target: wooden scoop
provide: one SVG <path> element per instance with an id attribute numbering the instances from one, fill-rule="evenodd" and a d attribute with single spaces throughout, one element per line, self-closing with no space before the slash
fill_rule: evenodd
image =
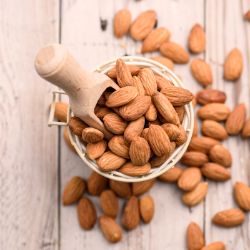
<path id="1" fill-rule="evenodd" d="M 69 97 L 70 105 L 74 115 L 78 117 L 90 126 L 102 131 L 107 139 L 111 138 L 111 133 L 106 130 L 101 120 L 95 115 L 94 110 L 99 98 L 108 87 L 111 87 L 115 89 L 120 89 L 109 77 L 104 74 L 94 72 L 90 72 L 83 70 L 66 48 L 59 44 L 52 44 L 41 49 L 38 53 L 35 59 L 35 67 L 37 72 L 41 77 L 63 89 Z"/>

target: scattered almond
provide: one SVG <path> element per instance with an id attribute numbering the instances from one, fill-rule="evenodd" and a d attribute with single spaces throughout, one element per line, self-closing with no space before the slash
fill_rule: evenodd
<path id="1" fill-rule="evenodd" d="M 224 140 L 228 138 L 228 135 L 226 130 L 224 126 L 221 124 L 215 121 L 211 120 L 204 120 L 202 123 L 202 128 L 201 128 L 203 135 L 210 137 L 217 140 Z"/>
<path id="2" fill-rule="evenodd" d="M 204 105 L 210 103 L 225 103 L 226 99 L 226 95 L 225 92 L 219 90 L 213 89 L 205 89 L 200 91 L 199 91 L 196 96 L 196 99 L 199 104 Z"/>
<path id="3" fill-rule="evenodd" d="M 102 209 L 104 214 L 113 218 L 117 218 L 116 217 L 118 213 L 119 208 L 119 204 L 118 199 L 114 192 L 115 191 L 109 190 L 105 190 L 101 193 L 100 198 L 100 205 Z"/>
<path id="4" fill-rule="evenodd" d="M 181 162 L 186 165 L 191 166 L 201 166 L 209 161 L 207 155 L 201 152 L 191 151 L 189 151 L 185 153 L 181 159 Z"/>
<path id="5" fill-rule="evenodd" d="M 203 233 L 201 229 L 197 223 L 193 222 L 188 225 L 187 230 L 186 236 L 187 238 L 187 244 L 188 250 L 200 250 L 205 244 L 204 234 Z"/>
<path id="6" fill-rule="evenodd" d="M 132 183 L 132 191 L 133 195 L 138 196 L 139 196 L 145 193 L 151 189 L 155 182 L 155 180 L 154 179 L 150 179 L 150 180 L 139 182 Z"/>
<path id="7" fill-rule="evenodd" d="M 250 137 L 250 119 L 246 120 L 245 124 L 244 124 L 242 132 L 242 136 L 243 138 L 247 138 Z"/>
<path id="8" fill-rule="evenodd" d="M 225 181 L 231 178 L 231 175 L 229 171 L 222 166 L 216 163 L 206 163 L 202 166 L 201 170 L 202 174 L 206 177 L 211 180 L 218 181 Z"/>
<path id="9" fill-rule="evenodd" d="M 190 143 L 188 147 L 188 150 L 191 151 L 198 151 L 206 154 L 207 153 L 208 153 L 213 146 L 220 143 L 218 141 L 214 139 L 209 137 L 202 136 L 200 137 L 194 137 L 192 138 Z"/>
<path id="10" fill-rule="evenodd" d="M 128 33 L 131 22 L 131 14 L 129 10 L 127 9 L 121 9 L 115 14 L 114 19 L 114 33 L 117 38 L 121 38 L 122 37 Z"/>
<path id="11" fill-rule="evenodd" d="M 96 196 L 100 195 L 102 191 L 106 189 L 108 181 L 106 178 L 93 171 L 88 178 L 87 183 L 87 188 L 90 195 Z"/>
<path id="12" fill-rule="evenodd" d="M 195 24 L 192 28 L 189 35 L 188 40 L 188 47 L 191 52 L 195 54 L 201 53 L 205 51 L 206 44 L 206 40 L 205 33 L 203 27 L 199 24 Z"/>
<path id="13" fill-rule="evenodd" d="M 110 180 L 109 184 L 111 189 L 117 194 L 115 195 L 117 195 L 122 198 L 129 198 L 132 194 L 132 189 L 130 183 L 116 181 L 114 180 Z"/>
<path id="14" fill-rule="evenodd" d="M 208 245 L 202 248 L 201 250 L 226 250 L 225 244 L 222 242 L 215 242 L 211 243 Z"/>
<path id="15" fill-rule="evenodd" d="M 232 163 L 232 158 L 231 154 L 228 149 L 226 149 L 223 145 L 219 144 L 216 144 L 218 145 L 213 146 L 210 151 L 209 153 L 209 157 L 211 160 L 212 161 L 221 165 L 225 167 L 230 167 Z"/>
<path id="16" fill-rule="evenodd" d="M 241 182 L 236 182 L 234 186 L 234 196 L 236 201 L 240 208 L 246 211 L 250 211 L 250 187 L 245 184 Z"/>
<path id="17" fill-rule="evenodd" d="M 178 180 L 178 184 L 177 182 L 179 188 L 185 191 L 190 191 L 194 189 L 199 183 L 201 180 L 201 172 L 199 168 L 191 167 L 186 169 L 182 172 L 182 173 Z"/>
<path id="18" fill-rule="evenodd" d="M 149 195 L 146 195 L 142 197 L 139 202 L 140 214 L 144 222 L 145 223 L 149 223 L 152 219 L 154 215 L 154 202 L 153 198 Z"/>
<path id="19" fill-rule="evenodd" d="M 177 166 L 174 166 L 158 177 L 159 180 L 164 182 L 168 182 L 172 183 L 173 182 L 177 182 L 183 171 L 183 169 Z"/>

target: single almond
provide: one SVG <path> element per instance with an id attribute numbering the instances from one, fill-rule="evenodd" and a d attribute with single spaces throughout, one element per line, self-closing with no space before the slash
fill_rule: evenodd
<path id="1" fill-rule="evenodd" d="M 106 115 L 113 112 L 112 110 L 106 107 L 100 106 L 96 106 L 94 111 L 97 117 L 101 119 L 103 119 L 105 115 Z"/>
<path id="2" fill-rule="evenodd" d="M 137 91 L 139 96 L 144 96 L 145 94 L 145 90 L 141 81 L 139 77 L 137 76 L 133 76 L 133 86 L 136 87 Z"/>
<path id="3" fill-rule="evenodd" d="M 122 217 L 122 224 L 126 230 L 131 230 L 135 228 L 139 225 L 140 220 L 139 207 L 139 202 L 137 197 L 133 196 L 126 202 L 123 212 Z"/>
<path id="4" fill-rule="evenodd" d="M 185 114 L 186 110 L 185 112 L 185 107 L 183 106 L 178 106 L 174 107 L 174 108 L 178 116 L 180 123 L 182 124 Z"/>
<path id="5" fill-rule="evenodd" d="M 245 138 L 249 138 L 250 136 L 250 119 L 246 120 L 246 121 L 243 127 L 242 133 L 242 137 Z"/>
<path id="6" fill-rule="evenodd" d="M 182 200 L 184 204 L 191 207 L 192 206 L 194 206 L 198 204 L 202 201 L 203 201 L 207 193 L 208 189 L 208 183 L 204 182 L 200 182 L 192 191 L 186 193 L 182 196 Z"/>
<path id="7" fill-rule="evenodd" d="M 118 213 L 119 207 L 119 202 L 117 197 L 114 192 L 115 191 L 109 190 L 105 190 L 101 193 L 100 198 L 100 205 L 104 214 L 113 218 L 117 218 L 116 217 Z"/>
<path id="8" fill-rule="evenodd" d="M 150 68 L 144 68 L 139 71 L 138 76 L 144 88 L 145 92 L 145 94 L 151 96 L 155 94 L 157 90 L 157 86 L 155 76 L 153 72 Z"/>
<path id="9" fill-rule="evenodd" d="M 157 84 L 157 88 L 159 91 L 169 86 L 172 86 L 173 85 L 169 80 L 164 77 L 161 76 L 157 74 L 155 74 L 156 84 Z"/>
<path id="10" fill-rule="evenodd" d="M 135 65 L 126 65 L 132 76 L 136 76 L 138 73 L 140 69 L 140 67 Z M 114 79 L 118 78 L 117 77 L 117 72 L 116 67 L 111 68 L 106 74 L 111 78 Z M 133 84 L 132 86 L 134 86 Z"/>
<path id="11" fill-rule="evenodd" d="M 244 221 L 245 220 L 245 216 L 241 209 L 236 208 L 232 208 L 230 209 L 224 210 L 217 213 L 213 216 L 212 221 L 215 224 L 222 227 L 233 227 L 241 225 Z"/>
<path id="12" fill-rule="evenodd" d="M 185 191 L 190 191 L 194 189 L 199 183 L 201 180 L 201 172 L 199 168 L 191 167 L 186 169 L 182 172 L 182 173 L 178 180 L 178 184 L 177 182 L 179 188 Z"/>
<path id="13" fill-rule="evenodd" d="M 208 104 L 207 104 L 198 110 L 198 114 L 199 118 L 204 119 L 206 119 L 218 121 L 222 121 L 226 120 L 230 113 L 230 110 L 227 105 L 226 105 L 222 103 L 210 103 Z"/>
<path id="14" fill-rule="evenodd" d="M 199 91 L 196 96 L 196 99 L 199 104 L 204 105 L 210 103 L 225 103 L 226 99 L 226 93 L 222 91 L 214 89 L 206 89 Z"/>
<path id="15" fill-rule="evenodd" d="M 176 43 L 172 42 L 164 42 L 160 47 L 160 51 L 163 56 L 165 56 L 170 59 L 174 62 L 180 64 L 184 64 L 188 62 L 189 60 L 189 55 L 185 49 L 180 45 Z"/>
<path id="16" fill-rule="evenodd" d="M 236 201 L 240 208 L 246 211 L 250 211 L 250 187 L 245 184 L 241 182 L 236 182 L 234 186 L 234 196 Z"/>
<path id="17" fill-rule="evenodd" d="M 149 223 L 152 219 L 154 215 L 154 202 L 153 198 L 149 195 L 146 195 L 142 197 L 139 202 L 140 212 L 140 214 L 144 222 L 145 223 Z"/>
<path id="18" fill-rule="evenodd" d="M 152 30 L 155 24 L 156 20 L 156 12 L 153 10 L 148 10 L 143 12 L 135 19 L 135 20 L 132 24 L 130 30 L 130 34 L 133 39 L 139 41 L 137 40 L 142 40 L 147 37 L 147 36 Z"/>
<path id="19" fill-rule="evenodd" d="M 107 146 L 107 145 L 106 141 L 103 140 L 95 143 L 88 143 L 86 147 L 86 153 L 89 159 L 94 160 L 102 156 L 106 150 Z"/>
<path id="20" fill-rule="evenodd" d="M 192 138 L 188 148 L 189 151 L 196 151 L 200 152 L 205 153 L 205 154 L 209 152 L 212 147 L 220 142 L 214 139 L 209 137 L 202 136 L 200 137 L 194 137 Z"/>
<path id="21" fill-rule="evenodd" d="M 179 126 L 177 126 L 171 123 L 165 123 L 162 125 L 161 126 L 164 130 L 168 136 L 170 140 L 170 141 L 174 141 L 179 137 L 181 132 L 179 128 Z"/>
<path id="22" fill-rule="evenodd" d="M 105 115 L 103 119 L 104 124 L 107 130 L 108 130 L 114 134 L 120 135 L 118 134 L 123 134 L 127 126 L 127 122 L 123 120 L 120 116 L 115 113 L 110 113 L 106 115 Z"/>
<path id="23" fill-rule="evenodd" d="M 121 87 L 129 86 L 133 86 L 133 80 L 132 75 L 129 68 L 122 59 L 117 59 L 116 64 L 116 72 L 118 85 Z"/>
<path id="24" fill-rule="evenodd" d="M 113 136 L 108 143 L 108 146 L 111 151 L 115 154 L 119 156 L 124 158 L 129 159 L 129 147 L 123 136 Z"/>
<path id="25" fill-rule="evenodd" d="M 148 110 L 147 111 L 145 115 L 145 118 L 149 121 L 155 121 L 157 118 L 157 110 L 154 105 L 155 104 L 151 103 Z"/>
<path id="26" fill-rule="evenodd" d="M 204 120 L 202 123 L 202 128 L 201 128 L 203 135 L 210 137 L 217 140 L 224 140 L 228 138 L 228 135 L 226 130 L 224 126 L 221 124 L 215 121 L 211 120 Z"/>
<path id="27" fill-rule="evenodd" d="M 129 121 L 133 121 L 136 120 L 142 116 L 146 113 L 151 103 L 151 99 L 150 96 L 137 96 L 136 98 L 129 103 L 119 108 L 119 113 L 122 117 L 124 119 Z"/>
<path id="28" fill-rule="evenodd" d="M 150 163 L 147 163 L 143 165 L 134 165 L 133 163 L 129 162 L 128 162 L 122 166 L 119 170 L 120 173 L 130 176 L 141 176 L 145 175 L 149 173 L 151 169 L 151 167 Z"/>
<path id="29" fill-rule="evenodd" d="M 222 242 L 217 241 L 219 242 L 214 242 L 209 244 L 201 249 L 202 250 L 226 250 L 225 244 Z"/>
<path id="30" fill-rule="evenodd" d="M 76 176 L 72 178 L 66 185 L 63 192 L 62 199 L 64 205 L 69 205 L 78 201 L 83 195 L 85 191 L 86 187 L 84 180 L 80 177 L 78 176 Z"/>
<path id="31" fill-rule="evenodd" d="M 183 169 L 177 166 L 174 166 L 158 177 L 159 180 L 165 182 L 171 182 L 169 183 L 177 182 L 181 175 L 183 171 Z"/>
<path id="32" fill-rule="evenodd" d="M 73 134 L 74 134 L 80 137 L 82 136 L 82 133 L 83 129 L 87 128 L 88 127 L 80 118 L 76 117 L 71 117 L 69 121 L 69 127 Z"/>
<path id="33" fill-rule="evenodd" d="M 176 138 L 175 142 L 177 147 L 178 146 L 179 146 L 183 144 L 187 141 L 187 136 L 186 132 L 182 126 L 180 125 L 179 124 L 180 135 Z"/>
<path id="34" fill-rule="evenodd" d="M 127 9 L 121 9 L 115 14 L 114 19 L 114 33 L 117 38 L 121 38 L 122 37 L 128 33 L 131 22 L 131 14 L 129 10 Z"/>
<path id="35" fill-rule="evenodd" d="M 122 238 L 122 231 L 121 227 L 116 223 L 116 221 L 112 218 L 104 215 L 99 218 L 99 222 L 100 228 L 105 238 L 112 243 L 114 243 L 119 242 Z"/>
<path id="36" fill-rule="evenodd" d="M 227 133 L 231 135 L 236 135 L 240 133 L 243 128 L 245 122 L 246 116 L 246 109 L 245 104 L 241 103 L 242 104 L 237 105 L 234 109 L 229 115 L 228 117 L 225 125 Z"/>
<path id="37" fill-rule="evenodd" d="M 181 159 L 181 162 L 186 165 L 191 166 L 195 166 L 199 167 L 208 162 L 208 158 L 207 155 L 201 152 L 191 151 L 189 151 L 185 153 Z"/>
<path id="38" fill-rule="evenodd" d="M 69 105 L 67 103 L 61 102 L 56 102 L 55 105 L 54 117 L 59 121 L 62 122 L 67 122 L 67 117 L 68 109 Z"/>
<path id="39" fill-rule="evenodd" d="M 132 183 L 132 191 L 133 195 L 138 196 L 139 196 L 145 193 L 151 189 L 155 183 L 155 180 L 153 179 L 145 181 L 144 181 Z"/>
<path id="40" fill-rule="evenodd" d="M 129 198 L 132 194 L 132 189 L 130 183 L 116 181 L 114 180 L 110 180 L 109 184 L 111 189 L 116 193 L 116 195 L 122 198 Z"/>
<path id="41" fill-rule="evenodd" d="M 90 175 L 87 180 L 87 185 L 88 193 L 93 196 L 99 196 L 103 190 L 105 190 L 107 186 L 108 180 L 108 179 L 104 177 L 93 171 Z"/>
<path id="42" fill-rule="evenodd" d="M 180 124 L 179 118 L 178 115 L 170 102 L 167 97 L 163 94 L 159 92 L 153 96 L 153 101 L 156 108 L 161 115 L 166 121 L 167 122 L 172 123 L 177 125 Z"/>
<path id="43" fill-rule="evenodd" d="M 151 59 L 158 62 L 162 64 L 168 68 L 172 70 L 174 69 L 174 64 L 172 60 L 166 57 L 160 56 L 155 56 L 151 57 Z"/>
<path id="44" fill-rule="evenodd" d="M 210 151 L 209 153 L 209 157 L 211 160 L 212 161 L 221 165 L 225 167 L 230 167 L 232 163 L 232 158 L 231 154 L 228 149 L 226 149 L 223 145 L 219 144 L 216 144 L 218 145 L 213 146 Z"/>
<path id="45" fill-rule="evenodd" d="M 82 228 L 86 230 L 89 230 L 93 228 L 95 224 L 97 219 L 97 215 L 95 207 L 93 203 L 90 199 L 83 197 L 79 202 L 77 206 L 77 211 L 79 223 Z"/>
<path id="46" fill-rule="evenodd" d="M 126 161 L 127 160 L 109 151 L 107 151 L 97 160 L 97 164 L 101 171 L 107 172 L 119 169 Z"/>
<path id="47" fill-rule="evenodd" d="M 135 120 L 130 122 L 126 128 L 124 132 L 124 137 L 127 142 L 131 142 L 135 137 L 140 136 L 143 130 L 145 123 L 145 119 L 143 116 Z"/>
<path id="48" fill-rule="evenodd" d="M 188 225 L 186 235 L 187 240 L 187 244 L 188 250 L 200 250 L 205 244 L 205 240 L 204 235 L 200 227 L 197 223 L 193 222 Z"/>
<path id="49" fill-rule="evenodd" d="M 206 44 L 206 40 L 205 33 L 203 27 L 199 24 L 195 24 L 192 28 L 189 35 L 188 40 L 188 47 L 191 52 L 195 54 L 201 53 L 205 51 Z"/>
<path id="50" fill-rule="evenodd" d="M 206 177 L 211 180 L 218 181 L 225 181 L 231 178 L 231 175 L 229 171 L 222 166 L 218 164 L 214 163 L 206 163 L 202 166 L 201 170 L 202 174 Z"/>
<path id="51" fill-rule="evenodd" d="M 151 52 L 159 49 L 161 45 L 165 42 L 169 40 L 171 33 L 170 35 L 170 31 L 165 28 L 161 27 L 162 28 L 157 28 L 151 31 L 147 36 L 143 42 L 141 51 L 142 53 Z"/>
<path id="52" fill-rule="evenodd" d="M 68 127 L 64 127 L 63 134 L 64 140 L 68 147 L 72 152 L 76 153 L 76 151 L 72 143 L 71 142 L 69 135 L 69 132 Z"/>
<path id="53" fill-rule="evenodd" d="M 243 59 L 241 51 L 237 48 L 235 48 L 231 50 L 227 56 L 224 63 L 224 78 L 225 80 L 234 81 L 240 78 L 243 68 Z"/>
<path id="54" fill-rule="evenodd" d="M 103 140 L 104 136 L 104 134 L 100 131 L 99 130 L 94 128 L 89 127 L 84 129 L 83 129 L 82 133 L 82 137 L 83 141 L 87 142 L 88 143 L 95 143 L 100 141 Z"/>
<path id="55" fill-rule="evenodd" d="M 203 86 L 205 87 L 211 84 L 212 84 L 213 80 L 212 71 L 210 66 L 208 63 L 201 59 L 193 59 L 193 60 L 191 63 L 191 72 L 193 76 L 196 80 L 199 83 Z"/>

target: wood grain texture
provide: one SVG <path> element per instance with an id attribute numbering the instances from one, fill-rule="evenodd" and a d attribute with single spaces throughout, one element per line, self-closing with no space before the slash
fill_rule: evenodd
<path id="1" fill-rule="evenodd" d="M 56 128 L 48 129 L 47 124 L 47 114 L 48 106 L 51 101 L 51 87 L 37 76 L 33 66 L 34 57 L 39 47 L 46 43 L 57 41 L 58 33 L 58 1 L 48 0 L 7 1 L 3 0 L 0 3 L 0 86 L 0 111 L 1 115 L 0 126 L 0 150 L 1 154 L 0 167 L 1 171 L 0 176 L 0 249 L 21 250 L 46 249 L 58 249 L 57 186 L 57 137 Z"/>

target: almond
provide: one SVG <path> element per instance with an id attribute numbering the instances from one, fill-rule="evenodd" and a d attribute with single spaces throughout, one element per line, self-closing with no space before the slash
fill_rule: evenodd
<path id="1" fill-rule="evenodd" d="M 129 162 L 125 164 L 119 169 L 119 173 L 120 172 L 126 175 L 131 176 L 141 176 L 145 175 L 149 173 L 151 169 L 151 167 L 150 163 L 147 163 L 143 165 L 134 165 L 133 163 Z"/>
<path id="2" fill-rule="evenodd" d="M 145 165 L 148 161 L 150 157 L 150 148 L 148 143 L 144 138 L 140 137 L 137 137 L 131 142 L 129 150 L 129 155 L 131 160 L 134 165 L 139 165 L 137 166 Z"/>
<path id="3" fill-rule="evenodd" d="M 180 135 L 176 138 L 175 142 L 177 147 L 178 146 L 179 146 L 183 144 L 187 141 L 187 136 L 186 132 L 182 126 L 180 125 L 179 124 Z"/>
<path id="4" fill-rule="evenodd" d="M 201 180 L 201 172 L 199 168 L 191 167 L 186 169 L 182 172 L 182 173 L 178 180 L 178 187 L 183 190 L 186 191 L 190 191 L 194 189 L 199 183 Z"/>
<path id="5" fill-rule="evenodd" d="M 158 92 L 153 97 L 153 101 L 155 106 L 158 111 L 166 121 L 167 122 L 172 123 L 177 125 L 180 123 L 179 118 L 175 110 L 170 102 L 167 97 L 163 94 Z"/>
<path id="6" fill-rule="evenodd" d="M 97 216 L 96 210 L 94 205 L 90 199 L 86 198 L 82 198 L 79 202 L 77 207 L 77 211 L 79 223 L 82 228 L 86 230 L 88 230 L 92 229 L 96 222 Z"/>
<path id="7" fill-rule="evenodd" d="M 63 134 L 64 140 L 68 147 L 72 152 L 76 153 L 76 151 L 73 145 L 70 140 L 69 134 L 68 127 L 64 127 Z"/>
<path id="8" fill-rule="evenodd" d="M 232 163 L 232 158 L 231 154 L 228 149 L 226 149 L 223 145 L 219 144 L 216 144 L 218 145 L 213 146 L 210 151 L 209 153 L 209 157 L 211 160 L 212 161 L 221 165 L 225 167 L 230 167 Z"/>
<path id="9" fill-rule="evenodd" d="M 134 196 L 132 196 L 127 202 L 125 205 L 122 217 L 122 224 L 127 230 L 131 230 L 137 227 L 138 226 L 140 221 L 139 206 L 138 198 Z"/>
<path id="10" fill-rule="evenodd" d="M 155 183 L 155 180 L 153 179 L 145 181 L 144 181 L 133 183 L 132 184 L 132 191 L 133 195 L 138 196 L 139 196 L 145 193 L 150 190 Z"/>
<path id="11" fill-rule="evenodd" d="M 166 154 L 168 155 L 159 156 L 161 157 L 155 156 L 153 157 L 150 162 L 152 168 L 158 167 L 162 165 L 164 163 L 165 163 L 168 158 L 169 158 L 170 154 Z"/>
<path id="12" fill-rule="evenodd" d="M 131 86 L 127 86 L 125 87 L 124 87 L 115 91 L 111 94 L 109 96 L 106 102 L 106 106 L 111 107 L 117 107 L 122 106 L 128 103 L 134 99 L 138 94 L 136 87 Z"/>
<path id="13" fill-rule="evenodd" d="M 131 14 L 129 10 L 127 9 L 121 9 L 115 14 L 114 19 L 114 33 L 117 38 L 121 38 L 122 37 L 128 33 L 131 22 Z"/>
<path id="14" fill-rule="evenodd" d="M 101 193 L 107 186 L 108 181 L 107 178 L 104 177 L 93 171 L 89 177 L 88 178 L 87 182 L 87 186 L 89 194 L 93 196 L 97 196 L 101 194 Z"/>
<path id="15" fill-rule="evenodd" d="M 123 136 L 113 136 L 108 143 L 108 146 L 111 151 L 115 154 L 119 156 L 124 158 L 129 159 L 129 147 Z"/>
<path id="16" fill-rule="evenodd" d="M 182 196 L 182 200 L 184 204 L 191 207 L 192 206 L 194 206 L 201 202 L 205 197 L 207 193 L 208 187 L 208 183 L 204 182 L 200 182 L 193 190 L 187 193 L 186 193 Z"/>
<path id="17" fill-rule="evenodd" d="M 248 10 L 244 15 L 244 19 L 248 21 L 250 21 L 250 10 Z"/>
<path id="18" fill-rule="evenodd" d="M 189 35 L 188 40 L 188 47 L 191 52 L 195 54 L 197 54 L 205 51 L 206 44 L 206 40 L 205 33 L 203 27 L 199 24 L 195 24 L 192 28 Z"/>
<path id="19" fill-rule="evenodd" d="M 187 242 L 188 250 L 200 250 L 205 244 L 204 234 L 203 233 L 201 229 L 197 223 L 193 222 L 188 225 L 186 234 L 187 240 Z"/>
<path id="20" fill-rule="evenodd" d="M 217 122 L 212 120 L 206 120 L 202 122 L 202 128 L 201 128 L 203 135 L 210 137 L 217 140 L 224 140 L 228 138 L 228 135 L 226 129 L 225 130 L 224 126 Z"/>
<path id="21" fill-rule="evenodd" d="M 207 155 L 201 152 L 191 151 L 189 151 L 185 153 L 181 159 L 181 162 L 186 165 L 191 166 L 201 166 L 209 161 Z"/>
<path id="22" fill-rule="evenodd" d="M 230 111 L 227 105 L 220 103 L 211 103 L 207 104 L 198 110 L 198 114 L 199 118 L 204 119 L 208 119 L 218 121 L 222 121 L 226 120 L 230 113 Z"/>
<path id="23" fill-rule="evenodd" d="M 225 181 L 231 178 L 231 175 L 229 171 L 222 166 L 218 164 L 214 163 L 207 163 L 202 166 L 201 171 L 204 176 L 212 180 L 217 181 Z"/>
<path id="24" fill-rule="evenodd" d="M 160 47 L 160 51 L 163 56 L 165 56 L 173 61 L 173 62 L 181 64 L 187 63 L 189 60 L 189 55 L 185 49 L 183 47 L 176 43 L 172 42 L 164 42 Z"/>
<path id="25" fill-rule="evenodd" d="M 122 238 L 122 231 L 121 227 L 117 224 L 113 218 L 109 217 L 104 215 L 99 218 L 99 222 L 101 230 L 105 238 L 109 241 L 113 243 L 119 242 Z"/>
<path id="26" fill-rule="evenodd" d="M 141 134 L 141 137 L 147 140 L 148 142 L 148 137 L 147 136 L 149 128 L 144 128 Z"/>
<path id="27" fill-rule="evenodd" d="M 112 110 L 106 107 L 98 106 L 96 106 L 94 111 L 96 115 L 98 118 L 103 119 L 105 115 L 106 115 L 113 112 Z"/>
<path id="28" fill-rule="evenodd" d="M 139 71 L 138 76 L 144 88 L 145 92 L 145 94 L 151 96 L 155 94 L 157 90 L 157 86 L 155 76 L 153 72 L 150 68 L 144 68 Z"/>
<path id="29" fill-rule="evenodd" d="M 177 166 L 175 166 L 168 170 L 164 173 L 158 177 L 159 180 L 164 182 L 168 182 L 172 183 L 173 182 L 177 182 L 183 171 L 183 169 Z"/>
<path id="30" fill-rule="evenodd" d="M 242 133 L 242 137 L 245 138 L 246 138 L 250 137 L 250 119 L 248 119 L 245 123 L 243 127 Z"/>
<path id="31" fill-rule="evenodd" d="M 156 22 L 156 12 L 153 10 L 148 10 L 141 13 L 132 24 L 130 29 L 130 33 L 131 37 L 135 40 L 143 40 L 152 30 Z"/>
<path id="32" fill-rule="evenodd" d="M 184 106 L 177 106 L 179 107 L 174 107 L 175 110 L 178 116 L 180 123 L 182 123 L 185 115 L 185 110 Z"/>
<path id="33" fill-rule="evenodd" d="M 132 195 L 132 191 L 130 183 L 116 181 L 114 180 L 110 180 L 109 184 L 111 189 L 117 194 L 115 195 L 117 195 L 122 198 L 128 198 Z"/>
<path id="34" fill-rule="evenodd" d="M 250 187 L 245 184 L 241 182 L 236 182 L 234 186 L 234 196 L 237 203 L 240 208 L 246 211 L 250 211 Z"/>
<path id="35" fill-rule="evenodd" d="M 137 75 L 140 69 L 140 67 L 135 65 L 126 65 L 132 76 L 133 76 Z M 111 78 L 114 79 L 118 78 L 117 77 L 117 72 L 116 67 L 111 68 L 106 74 Z M 132 86 L 134 86 L 133 84 Z"/>
<path id="36" fill-rule="evenodd" d="M 55 105 L 54 117 L 59 121 L 62 122 L 67 122 L 67 118 L 68 108 L 69 105 L 67 103 L 61 102 L 56 102 Z"/>
<path id="37" fill-rule="evenodd" d="M 174 141 L 179 137 L 181 132 L 180 131 L 179 127 L 173 124 L 169 123 L 166 123 L 160 126 L 164 129 L 164 130 L 168 136 L 170 140 L 170 141 Z"/>
<path id="38" fill-rule="evenodd" d="M 194 137 L 192 138 L 188 148 L 189 151 L 198 151 L 206 154 L 207 153 L 208 153 L 213 146 L 220 143 L 218 141 L 214 139 L 209 137 L 202 136 L 200 137 Z"/>
<path id="39" fill-rule="evenodd" d="M 240 209 L 236 208 L 231 208 L 233 209 L 229 209 L 221 211 L 215 214 L 212 219 L 212 222 L 217 225 L 223 227 L 234 227 L 240 225 L 244 222 L 245 218 L 245 216 L 243 212 Z"/>
<path id="40" fill-rule="evenodd" d="M 141 81 L 139 77 L 135 76 L 133 76 L 133 86 L 136 87 L 137 91 L 139 96 L 143 96 L 145 95 L 145 91 Z"/>
<path id="41" fill-rule="evenodd" d="M 107 130 L 108 130 L 114 134 L 120 135 L 118 134 L 123 134 L 127 126 L 127 122 L 123 120 L 120 116 L 114 113 L 110 113 L 106 115 L 105 115 L 103 119 L 104 124 Z"/>
<path id="42" fill-rule="evenodd" d="M 158 125 L 150 125 L 147 136 L 148 138 L 149 143 L 154 153 L 158 156 L 168 155 L 169 154 L 171 149 L 170 145 L 170 141 L 167 135 L 162 127 Z"/>
<path id="43" fill-rule="evenodd" d="M 132 75 L 129 68 L 122 59 L 117 59 L 116 63 L 116 67 L 117 81 L 119 86 L 122 87 L 129 86 L 133 86 L 133 80 Z"/>
<path id="44" fill-rule="evenodd" d="M 119 169 L 126 161 L 125 159 L 113 153 L 108 151 L 109 152 L 105 152 L 97 161 L 97 164 L 101 171 L 107 172 Z"/>
<path id="45" fill-rule="evenodd" d="M 102 209 L 104 214 L 111 217 L 116 218 L 117 214 L 118 214 L 119 206 L 118 199 L 114 192 L 115 191 L 109 190 L 105 190 L 101 193 L 100 198 L 100 205 Z"/>
<path id="46" fill-rule="evenodd" d="M 145 115 L 145 118 L 149 121 L 155 121 L 157 118 L 157 111 L 153 103 L 151 103 L 148 110 L 147 111 Z"/>
<path id="47" fill-rule="evenodd" d="M 198 120 L 196 116 L 194 119 L 194 125 L 192 137 L 193 138 L 198 136 L 199 128 Z M 182 119 L 181 121 L 180 116 L 179 118 L 181 123 L 182 123 Z"/>
<path id="48" fill-rule="evenodd" d="M 119 112 L 120 114 L 125 120 L 132 121 L 136 120 L 142 116 L 146 113 L 151 103 L 151 98 L 148 96 L 137 96 L 136 98 L 129 103 L 119 108 Z"/>
<path id="49" fill-rule="evenodd" d="M 136 136 L 140 136 L 143 130 L 145 122 L 145 118 L 143 117 L 141 117 L 134 121 L 131 121 L 126 128 L 124 132 L 124 137 L 127 142 L 131 142 Z"/>
<path id="50" fill-rule="evenodd" d="M 107 145 L 106 141 L 102 140 L 103 141 L 100 141 L 96 143 L 88 143 L 86 147 L 86 153 L 89 159 L 94 160 L 98 158 L 103 155 L 104 152 L 106 151 Z"/>
<path id="51" fill-rule="evenodd" d="M 236 135 L 240 133 L 243 128 L 245 122 L 246 116 L 246 108 L 244 104 L 242 103 L 238 105 L 234 108 L 234 109 L 229 115 L 225 124 L 226 130 L 230 135 Z"/>
<path id="52" fill-rule="evenodd" d="M 86 187 L 84 180 L 80 177 L 78 176 L 76 176 L 72 178 L 66 185 L 63 192 L 62 199 L 64 205 L 69 205 L 78 201 L 83 195 L 85 191 Z"/>
<path id="53" fill-rule="evenodd" d="M 212 84 L 213 80 L 212 71 L 210 65 L 203 60 L 201 59 L 193 59 L 193 60 L 190 67 L 191 67 L 191 72 L 193 76 L 196 80 L 199 83 L 203 86 L 205 87 L 211 84 Z"/>
<path id="54" fill-rule="evenodd" d="M 155 57 L 151 57 L 151 59 L 160 63 L 168 68 L 172 70 L 174 69 L 174 64 L 172 60 L 168 58 L 161 56 L 153 56 Z"/>
<path id="55" fill-rule="evenodd" d="M 202 248 L 201 250 L 226 250 L 225 244 L 222 242 L 215 242 L 211 243 L 208 245 Z"/>
<path id="56" fill-rule="evenodd" d="M 172 86 L 173 85 L 170 81 L 163 77 L 159 75 L 155 74 L 155 77 L 158 91 L 159 90 L 161 90 L 169 86 Z"/>
<path id="57" fill-rule="evenodd" d="M 225 103 L 226 99 L 226 93 L 222 91 L 214 89 L 206 89 L 199 91 L 196 96 L 196 99 L 199 104 L 204 105 L 210 103 Z"/>
<path id="58" fill-rule="evenodd" d="M 151 31 L 148 35 L 143 42 L 141 51 L 142 53 L 151 52 L 159 49 L 161 45 L 165 42 L 169 40 L 171 33 L 170 35 L 170 31 L 165 28 L 161 27 L 162 28 L 157 28 Z"/>
<path id="59" fill-rule="evenodd" d="M 226 80 L 233 81 L 237 80 L 241 76 L 243 68 L 243 58 L 240 50 L 236 48 L 235 48 L 231 50 L 227 56 L 224 63 L 224 79 Z"/>
<path id="60" fill-rule="evenodd" d="M 103 140 L 104 136 L 104 134 L 100 131 L 99 130 L 94 128 L 89 127 L 84 129 L 83 129 L 82 133 L 82 137 L 83 141 L 87 142 L 88 143 L 95 143 L 99 141 Z"/>
<path id="61" fill-rule="evenodd" d="M 140 212 L 140 214 L 142 218 L 145 223 L 149 223 L 152 219 L 154 215 L 154 202 L 153 198 L 149 195 L 146 195 L 142 197 L 139 202 Z"/>
<path id="62" fill-rule="evenodd" d="M 80 118 L 76 117 L 71 117 L 69 121 L 69 127 L 73 134 L 74 134 L 80 137 L 82 136 L 82 133 L 83 129 L 87 128 L 88 127 Z"/>

